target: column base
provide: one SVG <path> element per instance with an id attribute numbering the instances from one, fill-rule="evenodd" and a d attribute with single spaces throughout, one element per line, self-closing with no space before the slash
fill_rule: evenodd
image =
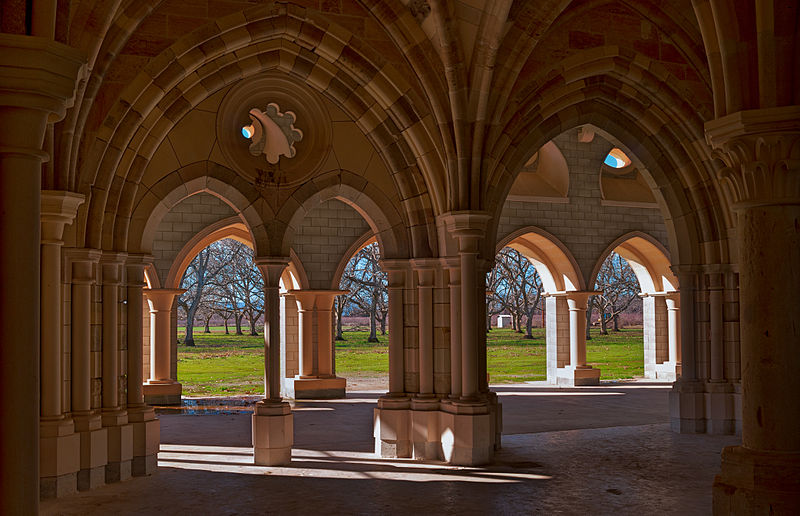
<path id="1" fill-rule="evenodd" d="M 388 458 L 410 458 L 412 454 L 412 444 L 410 436 L 410 399 L 399 397 L 380 397 L 373 414 L 373 435 L 375 439 L 375 452 L 379 457 Z"/>
<path id="2" fill-rule="evenodd" d="M 285 379 L 285 388 L 287 397 L 294 399 L 340 399 L 345 398 L 346 384 L 346 379 L 337 377 L 325 378 L 306 378 L 296 377 Z"/>
<path id="3" fill-rule="evenodd" d="M 493 432 L 492 415 L 488 404 L 462 404 L 458 402 L 442 403 L 442 408 L 440 425 L 441 445 L 443 452 L 443 458 L 448 464 L 467 466 L 475 466 L 489 463 L 493 457 L 496 437 Z"/>
<path id="4" fill-rule="evenodd" d="M 601 370 L 588 366 L 574 367 L 572 366 L 566 366 L 563 368 L 558 368 L 556 375 L 556 382 L 558 386 L 568 387 L 581 386 L 599 385 Z"/>
<path id="5" fill-rule="evenodd" d="M 491 462 L 495 448 L 499 445 L 496 433 L 503 425 L 495 420 L 500 416 L 499 403 L 494 410 L 490 404 L 484 401 L 472 402 L 463 402 L 455 400 L 437 400 L 381 398 L 374 412 L 375 453 L 384 458 L 405 458 L 412 457 L 419 460 L 444 461 L 450 464 L 474 466 Z"/>
<path id="6" fill-rule="evenodd" d="M 284 402 L 272 403 L 266 400 L 257 403 L 252 418 L 252 441 L 254 449 L 254 463 L 258 465 L 265 465 L 272 466 L 289 464 L 291 460 L 291 448 L 293 444 L 293 416 L 289 404 Z"/>
<path id="7" fill-rule="evenodd" d="M 77 476 L 77 487 L 79 491 L 95 489 L 105 484 L 105 467 L 108 462 L 108 433 L 106 428 L 102 427 L 102 422 L 99 415 L 74 417 L 75 428 L 80 438 L 80 469 Z"/>
<path id="8" fill-rule="evenodd" d="M 57 420 L 40 422 L 40 499 L 48 499 L 66 496 L 77 492 L 77 474 L 80 469 L 80 435 L 75 433 L 73 420 L 64 418 Z"/>
<path id="9" fill-rule="evenodd" d="M 108 462 L 106 466 L 105 483 L 111 483 L 127 480 L 132 476 L 131 463 L 133 456 L 133 426 L 127 422 L 128 417 L 124 410 L 112 413 L 105 413 L 102 417 L 104 426 L 107 430 L 108 436 Z"/>
<path id="10" fill-rule="evenodd" d="M 789 453 L 754 451 L 739 445 L 723 448 L 720 474 L 716 476 L 713 486 L 713 514 L 772 514 L 779 515 L 800 514 L 800 452 Z"/>
<path id="11" fill-rule="evenodd" d="M 666 361 L 659 364 L 655 364 L 654 373 L 654 380 L 674 382 L 680 377 L 681 363 Z"/>
<path id="12" fill-rule="evenodd" d="M 143 384 L 144 402 L 151 405 L 177 405 L 181 404 L 182 385 L 174 381 L 163 381 L 149 380 Z"/>
<path id="13" fill-rule="evenodd" d="M 671 431 L 678 433 L 706 433 L 705 405 L 705 387 L 703 382 L 695 380 L 686 380 L 678 379 L 669 394 Z"/>
<path id="14" fill-rule="evenodd" d="M 146 476 L 157 472 L 157 458 L 160 442 L 160 421 L 156 418 L 152 407 L 141 407 L 133 409 L 129 409 L 128 416 L 132 429 L 132 449 L 131 472 L 132 476 Z"/>
<path id="15" fill-rule="evenodd" d="M 412 458 L 419 460 L 440 460 L 443 456 L 442 443 L 440 431 L 440 403 L 438 398 L 411 398 L 410 420 L 411 430 L 410 435 L 412 450 Z"/>
<path id="16" fill-rule="evenodd" d="M 740 422 L 741 406 L 741 394 L 735 392 L 735 386 L 726 381 L 715 382 L 711 381 L 706 384 L 705 403 L 706 432 L 710 434 L 727 435 L 736 434 L 740 429 Z"/>

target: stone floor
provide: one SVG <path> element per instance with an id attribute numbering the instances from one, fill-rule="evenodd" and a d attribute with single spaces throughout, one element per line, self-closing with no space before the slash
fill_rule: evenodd
<path id="1" fill-rule="evenodd" d="M 534 384 L 497 386 L 504 412 L 503 448 L 489 467 L 471 468 L 376 458 L 372 452 L 371 423 L 377 392 L 353 392 L 344 400 L 295 404 L 295 446 L 292 466 L 278 468 L 252 465 L 249 412 L 234 407 L 214 415 L 161 414 L 162 442 L 159 473 L 42 504 L 42 515 L 135 514 L 302 514 L 321 511 L 336 514 L 583 514 L 710 514 L 711 484 L 719 466 L 721 447 L 738 443 L 734 436 L 680 435 L 668 431 L 667 386 L 633 382 L 589 388 L 560 389 Z"/>

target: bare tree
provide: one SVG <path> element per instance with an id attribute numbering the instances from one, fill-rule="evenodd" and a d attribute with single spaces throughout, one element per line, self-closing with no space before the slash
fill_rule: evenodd
<path id="1" fill-rule="evenodd" d="M 367 342 L 379 342 L 377 335 L 377 326 L 380 318 L 382 329 L 382 333 L 385 334 L 385 319 L 388 312 L 388 298 L 387 277 L 380 267 L 380 251 L 377 242 L 364 247 L 348 262 L 340 282 L 340 289 L 349 291 L 347 302 L 369 316 L 370 324 L 370 334 Z"/>
<path id="2" fill-rule="evenodd" d="M 592 296 L 591 301 L 593 307 L 597 308 L 600 318 L 601 334 L 608 334 L 607 325 L 609 320 L 613 321 L 613 331 L 619 331 L 618 322 L 618 316 L 629 308 L 634 301 L 639 299 L 640 286 L 632 269 L 628 264 L 619 254 L 611 252 L 602 265 L 596 280 L 595 289 L 604 292 L 600 295 Z"/>
<path id="3" fill-rule="evenodd" d="M 263 278 L 254 263 L 252 250 L 240 242 L 230 239 L 226 239 L 218 242 L 221 251 L 219 259 L 224 260 L 225 264 L 216 278 L 214 284 L 216 295 L 219 304 L 217 310 L 227 314 L 234 319 L 237 335 L 242 335 L 242 320 L 246 317 L 249 323 L 251 335 L 258 335 L 257 329 L 257 322 L 264 311 Z"/>
<path id="4" fill-rule="evenodd" d="M 541 280 L 538 273 L 530 260 L 514 249 L 507 247 L 501 250 L 496 257 L 495 267 L 488 275 L 489 287 L 492 293 L 487 312 L 507 311 L 512 317 L 512 325 L 515 331 L 522 332 L 523 318 L 525 322 L 525 338 L 532 338 L 532 324 L 535 311 L 539 309 L 543 291 Z"/>
<path id="5" fill-rule="evenodd" d="M 194 346 L 193 329 L 195 317 L 202 304 L 207 284 L 212 283 L 225 264 L 215 258 L 215 243 L 210 246 L 202 250 L 190 263 L 183 275 L 180 286 L 188 290 L 178 298 L 179 307 L 183 309 L 186 317 L 186 334 L 184 342 L 185 346 Z"/>

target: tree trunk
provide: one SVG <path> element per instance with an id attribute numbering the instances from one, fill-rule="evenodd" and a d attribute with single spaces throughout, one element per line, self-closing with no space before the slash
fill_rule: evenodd
<path id="1" fill-rule="evenodd" d="M 370 334 L 366 342 L 374 343 L 379 341 L 377 337 L 377 316 L 374 302 L 370 310 Z"/>
<path id="2" fill-rule="evenodd" d="M 385 312 L 381 314 L 380 321 L 380 327 L 381 335 L 386 335 L 386 329 L 387 315 L 389 315 Z"/>
<path id="3" fill-rule="evenodd" d="M 241 315 L 234 315 L 236 332 L 234 333 L 237 335 L 243 335 L 243 333 L 241 327 L 242 320 L 243 316 L 243 314 L 239 314 Z"/>
<path id="4" fill-rule="evenodd" d="M 344 341 L 342 324 L 342 320 L 344 304 L 342 302 L 341 298 L 336 300 L 336 332 L 335 341 Z"/>
<path id="5" fill-rule="evenodd" d="M 532 332 L 533 308 L 527 315 L 525 339 L 533 339 Z"/>
<path id="6" fill-rule="evenodd" d="M 613 305 L 612 304 L 613 322 L 613 331 L 618 332 L 619 332 L 619 324 L 618 320 L 619 318 L 619 314 L 616 309 L 617 308 Z"/>
<path id="7" fill-rule="evenodd" d="M 210 325 L 210 318 L 207 318 L 205 321 L 204 329 L 204 333 L 211 333 L 209 323 Z"/>
<path id="8" fill-rule="evenodd" d="M 186 325 L 185 324 L 186 333 L 184 343 L 185 346 L 195 346 L 193 335 L 194 317 L 196 310 L 195 306 L 191 306 L 185 311 L 187 312 Z"/>
<path id="9" fill-rule="evenodd" d="M 225 334 L 228 335 L 229 335 L 229 329 L 228 325 L 229 317 L 225 317 L 224 320 Z"/>
<path id="10" fill-rule="evenodd" d="M 600 333 L 603 335 L 608 335 L 607 324 L 606 314 L 605 309 L 601 309 L 600 314 L 600 323 L 601 329 Z"/>
<path id="11" fill-rule="evenodd" d="M 252 313 L 248 315 L 248 320 L 250 328 L 250 335 L 252 336 L 256 336 L 260 335 L 258 334 L 255 322 L 255 318 Z"/>
<path id="12" fill-rule="evenodd" d="M 587 307 L 586 314 L 586 333 L 585 337 L 587 341 L 592 339 L 590 331 L 591 326 L 592 308 L 592 306 L 590 302 Z"/>

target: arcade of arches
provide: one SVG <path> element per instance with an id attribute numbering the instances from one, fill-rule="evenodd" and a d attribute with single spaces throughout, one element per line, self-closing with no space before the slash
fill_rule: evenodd
<path id="1" fill-rule="evenodd" d="M 233 237 L 251 245 L 265 281 L 265 395 L 252 416 L 255 463 L 280 465 L 290 460 L 294 417 L 284 397 L 336 397 L 347 387 L 334 371 L 329 318 L 344 260 L 371 238 L 378 242 L 389 281 L 389 388 L 375 408 L 375 452 L 384 457 L 409 457 L 467 465 L 488 464 L 500 443 L 502 409 L 486 380 L 484 276 L 498 250 L 509 244 L 537 265 L 547 292 L 548 380 L 561 385 L 596 383 L 600 372 L 586 364 L 584 311 L 601 262 L 613 250 L 630 262 L 644 297 L 646 375 L 671 381 L 670 418 L 674 432 L 741 434 L 741 445 L 724 449 L 712 494 L 715 513 L 800 513 L 800 351 L 800 61 L 796 0 L 531 1 L 365 0 L 264 2 L 197 0 L 0 0 L 0 300 L 2 428 L 0 513 L 35 514 L 40 497 L 62 496 L 156 470 L 160 423 L 147 401 L 173 401 L 181 395 L 174 362 L 175 297 L 181 272 L 193 255 L 214 239 Z"/>

